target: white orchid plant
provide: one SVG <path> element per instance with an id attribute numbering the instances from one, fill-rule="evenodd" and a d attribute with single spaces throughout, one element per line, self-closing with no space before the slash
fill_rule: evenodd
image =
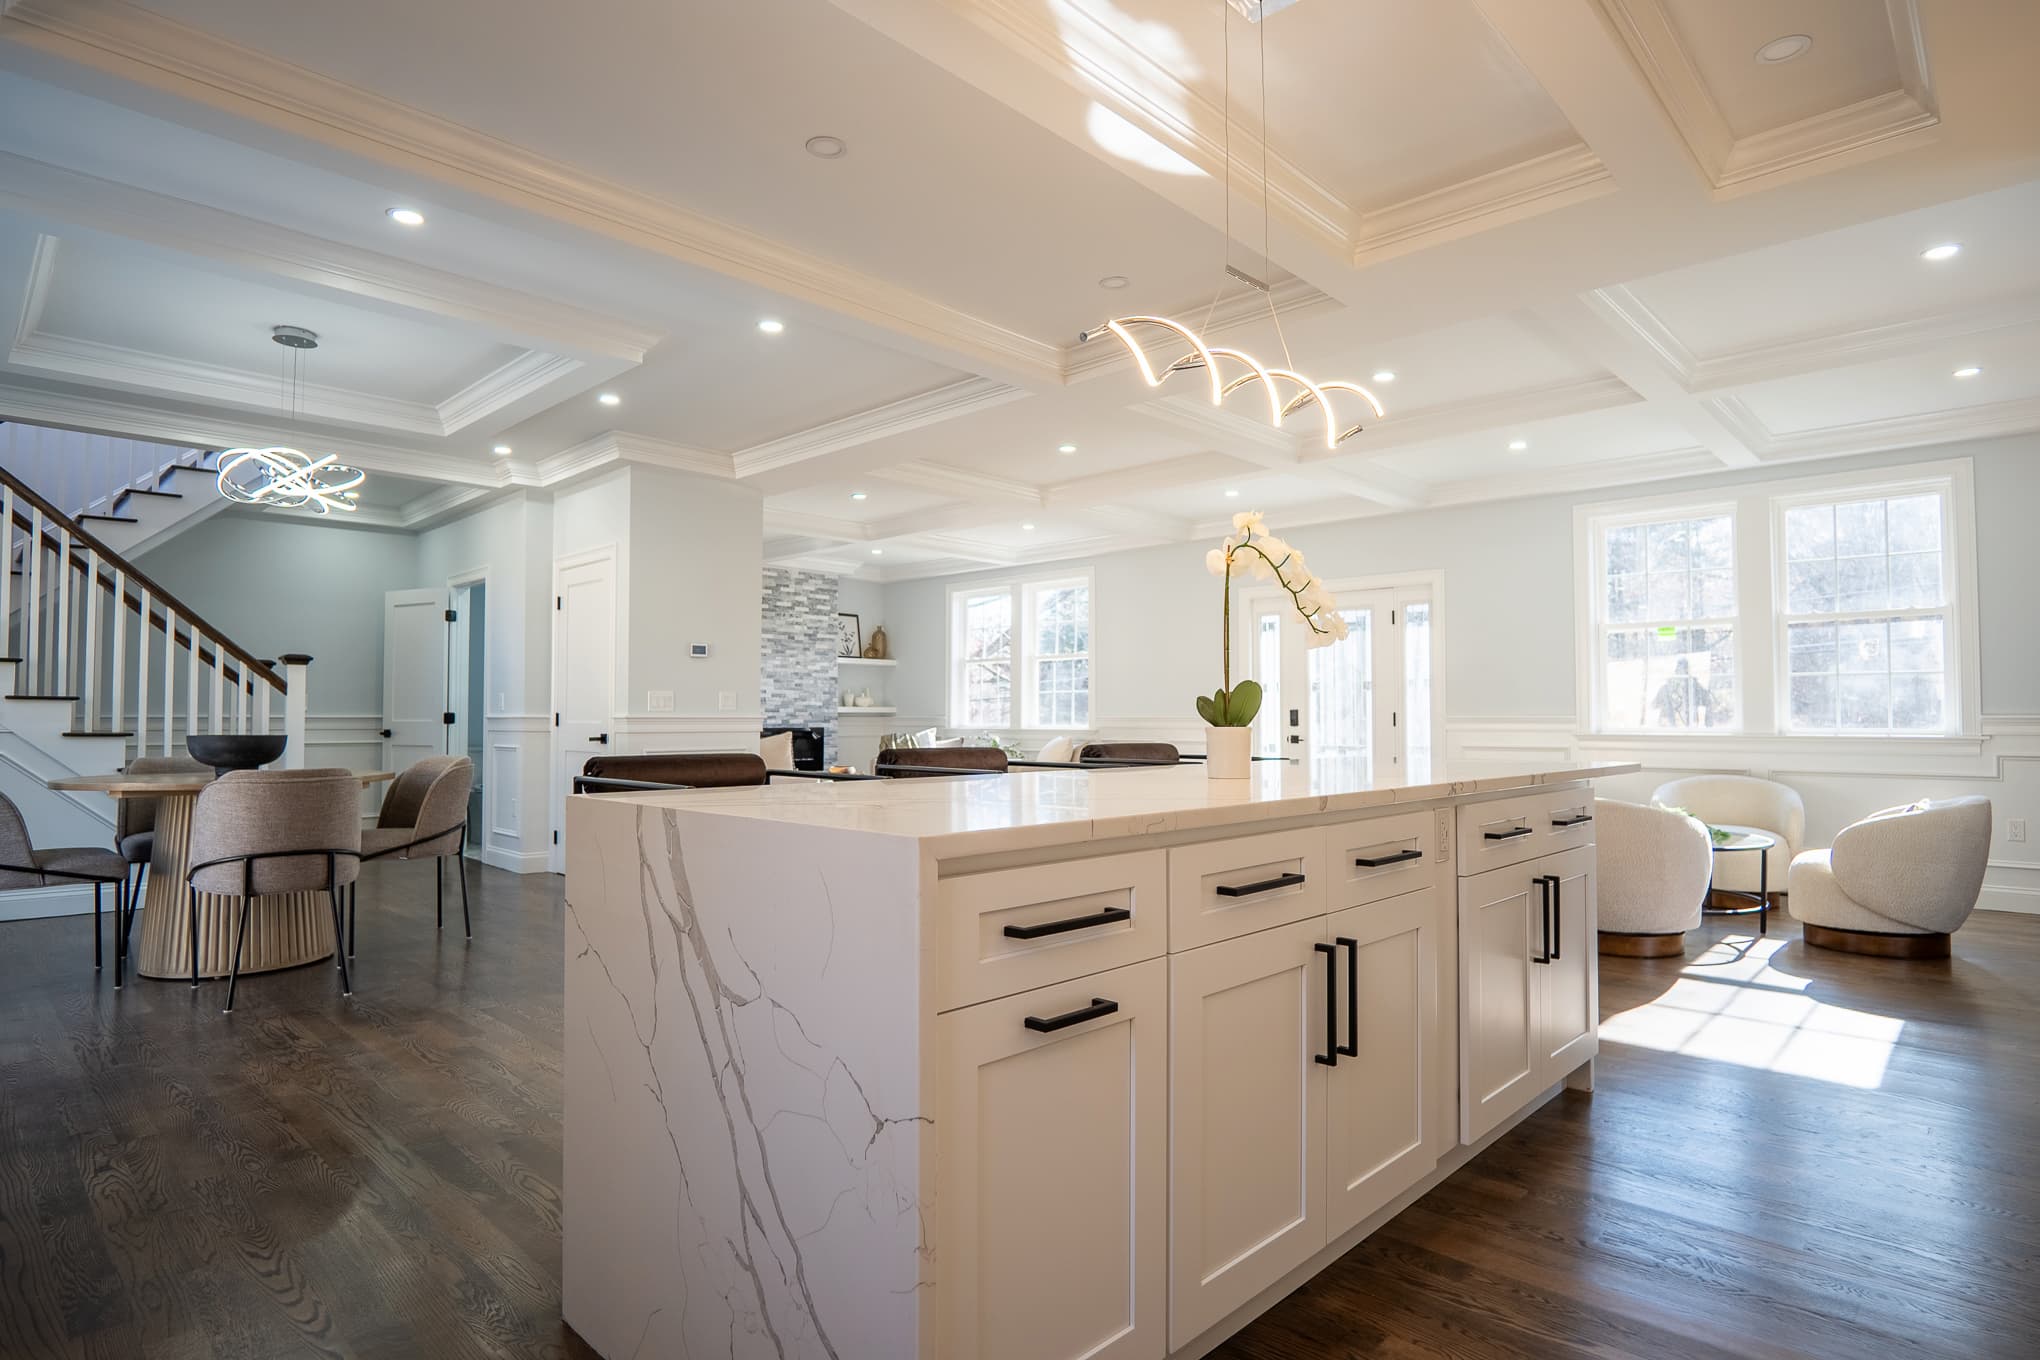
<path id="1" fill-rule="evenodd" d="M 1233 685 L 1230 674 L 1230 606 L 1232 582 L 1236 573 L 1259 580 L 1273 579 L 1286 591 L 1306 628 L 1309 647 L 1324 647 L 1347 637 L 1348 627 L 1324 584 L 1310 571 L 1300 552 L 1266 529 L 1261 512 L 1242 512 L 1233 517 L 1234 532 L 1206 555 L 1207 570 L 1223 579 L 1222 635 L 1223 685 L 1210 696 L 1197 696 L 1196 711 L 1213 727 L 1247 727 L 1252 723 L 1263 702 L 1263 688 L 1250 678 Z"/>

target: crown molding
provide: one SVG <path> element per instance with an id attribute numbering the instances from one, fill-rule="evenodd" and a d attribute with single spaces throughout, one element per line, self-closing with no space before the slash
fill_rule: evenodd
<path id="1" fill-rule="evenodd" d="M 1658 365 L 1672 375 L 1681 386 L 1690 390 L 1699 360 L 1667 324 L 1625 285 L 1611 285 L 1585 293 L 1581 299 L 1602 323 L 1641 345 Z"/>
<path id="2" fill-rule="evenodd" d="M 435 412 L 442 434 L 449 435 L 572 378 L 586 366 L 580 360 L 539 351 L 525 351 L 435 405 Z"/>
<path id="3" fill-rule="evenodd" d="M 1645 399 L 1620 378 L 1604 376 L 1562 384 L 1517 390 L 1395 415 L 1370 428 L 1362 448 L 1342 447 L 1334 452 L 1306 446 L 1301 457 L 1307 465 L 1363 458 L 1470 433 L 1641 404 Z"/>
<path id="4" fill-rule="evenodd" d="M 1027 390 L 983 377 L 972 377 L 914 396 L 907 397 L 738 451 L 732 458 L 737 477 L 748 478 L 822 458 L 855 447 L 990 409 L 1028 395 Z"/>
<path id="5" fill-rule="evenodd" d="M 1805 173 L 1823 171 L 1895 148 L 1893 142 L 1938 124 L 1915 0 L 1886 0 L 1885 8 L 1900 74 L 1900 89 L 1738 139 L 1682 40 L 1665 0 L 1596 0 L 1601 10 L 1625 45 L 1717 197 L 1744 192 Z"/>
<path id="6" fill-rule="evenodd" d="M 1018 550 L 987 544 L 977 538 L 938 532 L 915 534 L 912 541 L 917 546 L 944 552 L 954 559 L 990 565 L 1014 565 L 1024 560 Z"/>
<path id="7" fill-rule="evenodd" d="M 1363 264 L 1459 238 L 1600 197 L 1617 188 L 1611 171 L 1585 143 L 1577 143 L 1361 214 L 1353 252 L 1354 263 Z"/>
<path id="8" fill-rule="evenodd" d="M 32 249 L 23 284 L 22 300 L 11 348 L 18 348 L 38 333 L 56 269 L 61 243 L 56 236 L 39 233 Z"/>
<path id="9" fill-rule="evenodd" d="M 768 537 L 775 534 L 785 536 L 792 535 L 841 543 L 867 542 L 874 536 L 866 523 L 842 518 L 774 508 L 767 505 L 764 516 L 764 532 Z"/>
<path id="10" fill-rule="evenodd" d="M 1765 462 L 1771 463 L 1909 448 L 2040 431 L 2040 398 L 2030 398 L 1785 432 L 1772 431 L 1744 401 L 1731 395 L 1705 398 L 1701 404 L 1737 431 Z"/>
<path id="11" fill-rule="evenodd" d="M 930 462 L 915 460 L 877 469 L 868 475 L 876 479 L 957 499 L 1002 502 L 1024 507 L 1040 507 L 1043 503 L 1043 494 L 1039 488 L 1030 484 Z"/>
<path id="12" fill-rule="evenodd" d="M 2040 327 L 2040 291 L 2034 291 L 1966 310 L 1906 318 L 1848 329 L 1804 336 L 1701 357 L 1693 362 L 1686 378 L 1695 391 L 1708 392 L 1925 352 L 1947 342 L 2004 330 Z"/>
<path id="13" fill-rule="evenodd" d="M 657 467 L 725 480 L 734 480 L 735 474 L 730 455 L 695 449 L 627 431 L 607 431 L 529 464 L 530 473 L 511 477 L 519 484 L 551 489 L 609 467 L 633 464 Z"/>
<path id="14" fill-rule="evenodd" d="M 473 190 L 512 206 L 811 303 L 1043 384 L 1061 382 L 1059 348 L 948 305 L 522 148 L 119 0 L 19 0 L 5 20 L 7 37 L 56 56 L 383 164 Z"/>
<path id="15" fill-rule="evenodd" d="M 1220 481 L 1254 476 L 1263 471 L 1256 465 L 1218 452 L 1205 452 L 1156 461 L 1142 465 L 1070 479 L 1044 487 L 1040 496 L 1044 507 L 1054 509 L 1094 505 L 1128 495 L 1157 489 L 1193 487 Z"/>
<path id="16" fill-rule="evenodd" d="M 505 343 L 549 348 L 636 364 L 665 336 L 660 331 L 572 306 L 312 236 L 184 200 L 0 151 L 0 204 L 33 217 L 52 218 L 257 273 L 282 277 L 400 309 L 478 326 Z M 10 21 L 2 33 L 18 34 Z"/>

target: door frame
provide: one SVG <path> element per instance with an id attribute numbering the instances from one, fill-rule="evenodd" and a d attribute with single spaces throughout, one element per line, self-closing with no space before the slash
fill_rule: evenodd
<path id="1" fill-rule="evenodd" d="M 452 574 L 447 580 L 449 606 L 457 615 L 449 641 L 449 700 L 456 715 L 452 736 L 456 734 L 462 739 L 454 754 L 465 754 L 476 735 L 480 736 L 484 766 L 487 760 L 488 744 L 487 712 L 488 696 L 494 693 L 494 676 L 485 620 L 483 643 L 483 713 L 464 713 L 467 683 L 472 680 L 467 659 L 472 640 L 468 590 L 476 585 L 483 587 L 485 602 L 490 592 L 487 567 L 476 567 Z M 482 827 L 470 827 L 467 839 L 467 855 L 479 859 L 486 859 L 488 828 L 494 824 L 493 781 L 484 777 L 485 770 L 478 768 L 473 775 L 482 783 Z M 465 641 L 470 647 L 455 646 Z"/>
<path id="2" fill-rule="evenodd" d="M 1326 579 L 1325 585 L 1334 594 L 1390 591 L 1396 609 L 1405 608 L 1406 596 L 1424 596 L 1428 599 L 1432 642 L 1431 747 L 1434 773 L 1445 757 L 1443 734 L 1447 712 L 1444 673 L 1439 650 L 1445 616 L 1446 573 L 1444 569 L 1425 569 L 1402 572 Z M 1234 609 L 1232 645 L 1235 657 L 1245 658 L 1251 668 L 1253 653 L 1253 618 L 1256 608 L 1286 597 L 1277 587 L 1257 585 L 1243 592 Z M 1410 744 L 1405 734 L 1401 744 L 1406 753 Z"/>
<path id="3" fill-rule="evenodd" d="M 558 718 L 564 658 L 560 646 L 562 573 L 576 567 L 606 560 L 610 568 L 612 595 L 611 717 L 614 722 L 617 690 L 626 664 L 622 624 L 627 615 L 627 601 L 619 578 L 622 558 L 618 544 L 611 543 L 553 558 L 551 588 L 557 602 L 550 629 L 550 704 L 557 719 L 549 729 L 547 811 L 549 872 L 564 873 L 564 801 L 569 787 L 562 777 L 563 741 Z"/>

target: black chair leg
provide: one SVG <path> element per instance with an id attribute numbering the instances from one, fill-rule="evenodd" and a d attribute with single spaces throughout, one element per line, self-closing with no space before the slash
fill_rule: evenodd
<path id="1" fill-rule="evenodd" d="M 114 943 L 115 965 L 114 990 L 122 990 L 127 947 L 127 926 L 128 904 L 127 882 L 124 875 L 114 886 L 116 898 L 115 936 Z"/>
<path id="2" fill-rule="evenodd" d="M 333 917 L 336 941 L 336 952 L 339 956 L 339 963 L 343 997 L 351 996 L 351 979 L 346 952 L 338 947 L 341 941 L 343 925 L 340 902 L 340 892 L 334 858 L 329 855 L 329 880 L 328 895 Z"/>
<path id="3" fill-rule="evenodd" d="M 199 985 L 199 950 L 198 917 L 195 888 L 188 886 L 187 892 L 189 939 L 191 970 L 191 987 L 195 991 Z"/>
<path id="4" fill-rule="evenodd" d="M 238 972 L 252 907 L 252 896 L 243 895 L 242 905 L 230 975 L 230 985 L 223 1013 L 231 1014 L 233 1008 L 238 979 Z"/>
<path id="5" fill-rule="evenodd" d="M 358 881 L 348 886 L 346 891 L 347 911 L 347 953 L 350 958 L 356 956 L 356 936 L 358 912 Z"/>
<path id="6" fill-rule="evenodd" d="M 460 883 L 464 933 L 466 939 L 472 940 L 471 920 L 469 912 L 468 887 L 466 878 L 464 858 L 457 855 L 454 860 L 456 873 Z"/>
<path id="7" fill-rule="evenodd" d="M 101 914 L 102 909 L 101 894 L 102 884 L 94 881 L 94 963 L 95 971 L 100 971 L 102 967 Z"/>

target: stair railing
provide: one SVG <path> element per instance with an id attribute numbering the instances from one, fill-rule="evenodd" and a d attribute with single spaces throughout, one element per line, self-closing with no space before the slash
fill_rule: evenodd
<path id="1" fill-rule="evenodd" d="M 16 695 L 72 700 L 75 731 L 82 735 L 129 735 L 138 754 L 148 753 L 153 739 L 163 755 L 175 754 L 177 704 L 184 701 L 184 733 L 272 733 L 280 709 L 289 767 L 304 764 L 305 667 L 310 658 L 288 657 L 287 678 L 228 638 L 166 589 L 6 470 L 0 468 L 0 521 L 19 569 L 6 575 L 0 606 L 7 655 L 16 660 Z"/>

